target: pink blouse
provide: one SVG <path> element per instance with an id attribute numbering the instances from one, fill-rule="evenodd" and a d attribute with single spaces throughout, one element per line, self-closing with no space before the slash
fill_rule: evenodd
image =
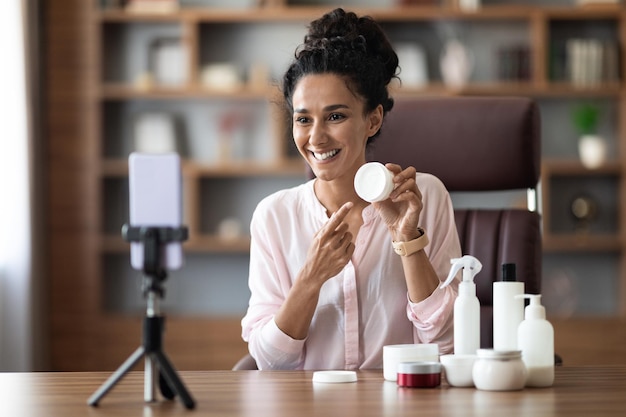
<path id="1" fill-rule="evenodd" d="M 416 303 L 410 303 L 401 259 L 393 250 L 389 231 L 371 204 L 363 210 L 363 224 L 354 242 L 356 248 L 351 260 L 338 275 L 328 280 L 322 287 L 317 307 L 306 340 L 296 340 L 283 333 L 274 322 L 274 315 L 284 301 L 305 261 L 307 252 L 314 235 L 328 219 L 325 209 L 315 196 L 313 185 L 315 179 L 296 187 L 276 192 L 261 201 L 254 212 L 251 223 L 251 243 L 249 285 L 251 292 L 248 310 L 242 321 L 242 335 L 260 369 L 382 369 L 382 353 L 384 345 L 414 343 L 438 343 L 441 353 L 451 352 L 453 347 L 453 305 L 457 294 L 458 282 L 442 289 L 438 288 L 426 299 Z M 430 242 L 425 250 L 441 282 L 447 277 L 451 267 L 450 260 L 462 256 L 449 194 L 440 180 L 429 174 L 417 173 L 416 180 L 424 200 L 419 224 L 427 231 Z"/>

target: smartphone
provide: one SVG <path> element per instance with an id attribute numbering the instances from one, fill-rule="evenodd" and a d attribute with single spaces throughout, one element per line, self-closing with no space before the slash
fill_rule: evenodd
<path id="1" fill-rule="evenodd" d="M 131 227 L 180 227 L 182 220 L 182 181 L 180 157 L 177 153 L 150 154 L 134 152 L 129 155 L 129 215 Z M 182 241 L 167 242 L 161 249 L 160 258 L 160 266 L 165 269 L 172 270 L 179 269 L 183 262 Z M 143 270 L 144 256 L 144 246 L 142 242 L 131 242 L 131 265 L 134 269 Z"/>

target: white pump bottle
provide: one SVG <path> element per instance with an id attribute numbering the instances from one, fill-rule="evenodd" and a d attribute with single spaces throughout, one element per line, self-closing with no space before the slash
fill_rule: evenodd
<path id="1" fill-rule="evenodd" d="M 518 347 L 522 352 L 522 359 L 526 366 L 528 373 L 526 382 L 526 386 L 533 387 L 547 387 L 552 385 L 554 380 L 554 333 L 553 326 L 546 319 L 545 309 L 540 302 L 540 294 L 525 294 L 521 295 L 517 295 L 516 298 L 530 298 L 530 303 L 525 310 L 525 319 L 520 324 L 518 328 Z"/>
<path id="2" fill-rule="evenodd" d="M 468 354 L 474 355 L 480 347 L 480 305 L 476 293 L 476 287 L 473 280 L 475 275 L 482 269 L 482 265 L 474 256 L 466 255 L 460 258 L 456 258 L 451 260 L 452 267 L 446 281 L 440 286 L 442 288 L 450 284 L 460 269 L 463 269 L 463 277 L 462 281 L 459 285 L 459 293 L 454 305 L 454 351 L 455 355 Z"/>

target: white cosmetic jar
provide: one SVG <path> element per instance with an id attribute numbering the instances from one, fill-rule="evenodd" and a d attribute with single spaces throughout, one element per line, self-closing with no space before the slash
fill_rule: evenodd
<path id="1" fill-rule="evenodd" d="M 399 344 L 397 345 L 389 345 L 383 346 L 383 372 L 385 380 L 397 382 L 398 365 L 403 362 L 439 362 L 439 349 L 437 344 Z"/>
<path id="2" fill-rule="evenodd" d="M 461 354 L 457 355 L 453 354 L 443 355 L 440 357 L 440 361 L 443 367 L 446 380 L 450 386 L 459 387 L 474 387 L 473 374 L 473 368 L 477 355 L 465 354 Z"/>
<path id="3" fill-rule="evenodd" d="M 355 190 L 362 199 L 368 202 L 377 202 L 387 199 L 394 188 L 393 180 L 394 174 L 390 171 L 382 164 L 378 162 L 371 162 L 365 164 L 360 167 L 355 176 L 354 183 Z"/>
<path id="4" fill-rule="evenodd" d="M 497 391 L 505 391 L 520 390 L 524 388 L 527 376 L 527 371 L 521 357 L 521 351 L 501 351 L 490 349 L 479 349 L 477 352 L 477 358 L 474 364 L 472 373 L 474 385 L 480 390 Z"/>

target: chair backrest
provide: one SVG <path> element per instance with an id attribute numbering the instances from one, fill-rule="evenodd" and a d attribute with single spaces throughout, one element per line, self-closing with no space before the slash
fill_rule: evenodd
<path id="1" fill-rule="evenodd" d="M 535 188 L 539 180 L 540 168 L 540 121 L 538 107 L 532 99 L 519 97 L 434 97 L 424 98 L 398 99 L 393 109 L 386 118 L 379 137 L 371 148 L 367 158 L 372 161 L 393 162 L 404 166 L 413 165 L 418 171 L 431 173 L 441 179 L 450 192 L 495 191 L 527 189 Z M 523 209 L 506 207 L 501 209 L 455 209 L 455 216 L 463 254 L 471 254 L 481 261 L 483 268 L 476 278 L 477 294 L 481 304 L 481 347 L 492 347 L 492 283 L 500 278 L 503 263 L 516 263 L 518 280 L 524 281 L 526 293 L 541 293 L 541 234 L 539 213 Z"/>

